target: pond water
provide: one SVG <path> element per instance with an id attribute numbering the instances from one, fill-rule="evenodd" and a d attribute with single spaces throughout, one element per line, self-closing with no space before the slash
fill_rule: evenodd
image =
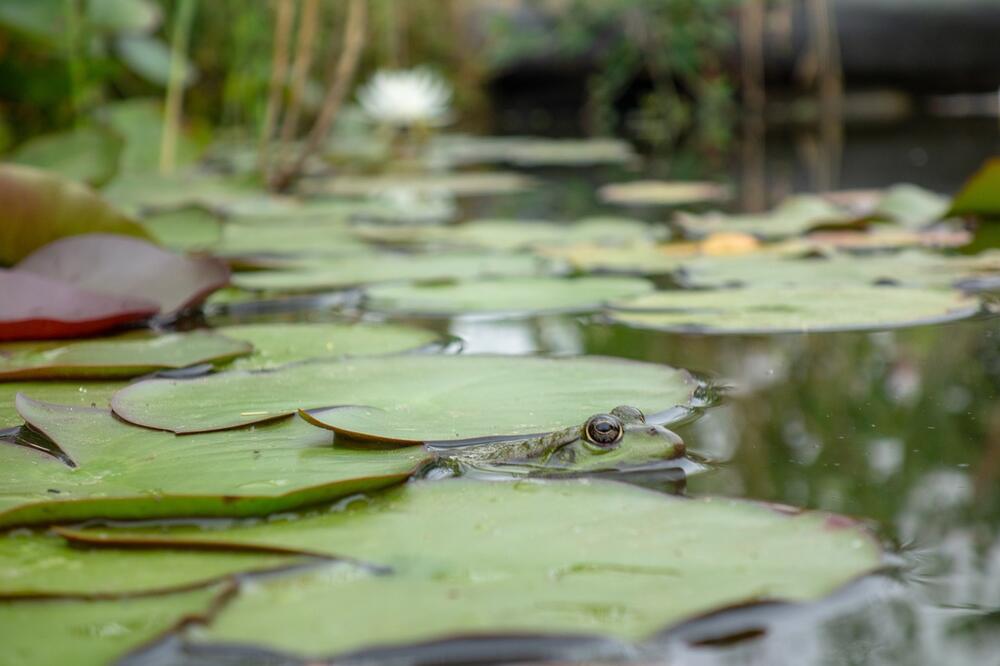
<path id="1" fill-rule="evenodd" d="M 679 484 L 675 474 L 635 480 L 666 492 L 741 497 L 845 514 L 867 520 L 892 553 L 885 575 L 868 577 L 824 602 L 806 607 L 764 607 L 674 631 L 652 659 L 687 664 L 892 664 L 991 663 L 1000 648 L 1000 385 L 1000 319 L 984 317 L 953 323 L 888 331 L 766 336 L 690 335 L 632 329 L 585 317 L 555 317 L 413 321 L 460 338 L 465 352 L 596 354 L 658 362 L 688 369 L 727 388 L 720 403 L 678 430 L 695 456 L 710 463 Z M 536 171 L 545 184 L 531 193 L 475 200 L 466 205 L 465 215 L 567 219 L 609 210 L 595 203 L 594 184 L 614 180 L 614 172 L 593 169 Z M 316 309 L 255 316 L 245 312 L 234 319 L 334 320 L 328 309 Z M 959 180 L 975 166 L 959 165 L 930 184 Z M 907 179 L 888 173 L 872 186 Z M 644 213 L 651 220 L 663 213 Z"/>

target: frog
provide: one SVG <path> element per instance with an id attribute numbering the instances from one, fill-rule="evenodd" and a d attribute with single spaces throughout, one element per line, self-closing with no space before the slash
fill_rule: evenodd
<path id="1" fill-rule="evenodd" d="M 606 413 L 594 414 L 583 423 L 546 434 L 526 437 L 493 438 L 449 444 L 428 442 L 426 446 L 440 462 L 451 462 L 477 466 L 527 462 L 581 471 L 591 469 L 638 465 L 680 456 L 684 453 L 685 443 L 679 435 L 659 424 L 648 423 L 642 411 L 632 406 L 621 405 Z"/>

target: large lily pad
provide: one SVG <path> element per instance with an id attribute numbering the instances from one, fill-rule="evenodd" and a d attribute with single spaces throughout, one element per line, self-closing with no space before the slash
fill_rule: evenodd
<path id="1" fill-rule="evenodd" d="M 594 357 L 552 359 L 523 357 L 406 355 L 393 357 L 295 365 L 264 373 L 234 371 L 191 380 L 154 379 L 136 383 L 115 395 L 112 408 L 122 418 L 136 424 L 180 433 L 226 429 L 275 419 L 303 410 L 334 407 L 312 418 L 327 427 L 372 438 L 413 443 L 481 437 L 545 433 L 583 423 L 589 417 L 624 403 L 652 413 L 688 402 L 696 385 L 686 372 L 664 366 Z"/>
<path id="2" fill-rule="evenodd" d="M 209 256 L 184 256 L 163 250 L 143 240 L 110 234 L 83 234 L 55 241 L 34 252 L 19 263 L 17 269 L 104 293 L 124 295 L 136 294 L 158 303 L 162 313 L 172 313 L 199 303 L 214 291 L 226 285 L 229 280 L 229 270 L 223 262 Z"/>
<path id="3" fill-rule="evenodd" d="M 22 395 L 17 397 L 17 409 L 27 423 L 57 444 L 67 461 L 27 446 L 0 443 L 0 526 L 73 521 L 91 518 L 146 518 L 190 516 L 241 516 L 265 514 L 388 486 L 407 478 L 423 461 L 426 455 L 417 449 L 359 450 L 332 446 L 330 434 L 296 419 L 253 429 L 178 438 L 168 433 L 139 429 L 119 421 L 107 410 L 63 406 L 35 401 Z"/>
<path id="4" fill-rule="evenodd" d="M 644 279 L 620 277 L 583 277 L 574 279 L 553 277 L 529 277 L 461 282 L 437 285 L 387 285 L 372 287 L 366 291 L 365 308 L 372 310 L 397 314 L 414 314 L 426 316 L 446 316 L 466 314 L 496 314 L 513 313 L 526 314 L 552 312 L 578 312 L 596 310 L 605 302 L 651 291 L 654 285 Z"/>
<path id="5" fill-rule="evenodd" d="M 146 319 L 160 311 L 155 302 L 130 295 L 116 295 L 84 289 L 63 281 L 40 276 L 24 271 L 0 269 L 0 340 L 64 338 L 100 333 L 121 325 Z"/>
<path id="6" fill-rule="evenodd" d="M 1000 217 L 1000 158 L 992 158 L 985 163 L 963 186 L 959 193 L 953 199 L 949 213 L 953 215 L 978 215 L 989 218 Z"/>
<path id="7" fill-rule="evenodd" d="M 124 337 L 56 343 L 25 342 L 0 344 L 0 381 L 27 379 L 132 377 L 164 369 L 175 369 L 203 363 L 219 363 L 251 353 L 253 347 L 250 343 L 203 331 L 176 333 L 152 337 Z"/>
<path id="8" fill-rule="evenodd" d="M 375 283 L 405 281 L 433 281 L 494 276 L 532 275 L 541 272 L 541 262 L 536 256 L 515 254 L 476 254 L 457 253 L 425 255 L 379 254 L 345 257 L 296 269 L 248 272 L 234 275 L 232 281 L 234 285 L 247 290 L 256 291 L 292 293 L 341 289 Z"/>
<path id="9" fill-rule="evenodd" d="M 734 289 L 711 291 L 663 291 L 612 304 L 608 313 L 612 320 L 632 326 L 701 333 L 760 333 L 884 329 L 949 321 L 972 316 L 979 308 L 978 302 L 955 291 L 896 287 L 837 286 L 833 287 L 785 287 Z"/>
<path id="10" fill-rule="evenodd" d="M 206 586 L 233 574 L 266 570 L 293 565 L 305 561 L 302 556 L 242 552 L 210 553 L 181 549 L 171 550 L 141 551 L 109 548 L 103 549 L 70 547 L 66 541 L 51 534 L 16 530 L 0 537 L 0 598 L 31 598 L 56 597 L 101 598 L 123 595 L 154 594 Z"/>
<path id="11" fill-rule="evenodd" d="M 185 592 L 159 597 L 101 601 L 69 600 L 36 600 L 0 601 L 0 637 L 3 647 L 0 663 L 12 666 L 26 664 L 73 664 L 79 666 L 102 666 L 113 663 L 126 653 L 160 637 L 188 621 L 206 617 L 219 605 L 228 590 L 216 587 Z"/>
<path id="12" fill-rule="evenodd" d="M 0 264 L 13 264 L 33 251 L 60 237 L 92 232 L 108 232 L 145 238 L 149 236 L 144 229 L 105 201 L 96 193 L 84 185 L 33 168 L 10 164 L 0 165 Z"/>
<path id="13" fill-rule="evenodd" d="M 675 623 L 733 605 L 770 601 L 806 601 L 823 597 L 848 582 L 881 566 L 878 542 L 856 523 L 824 514 L 784 512 L 769 506 L 734 500 L 686 500 L 608 481 L 488 483 L 453 480 L 410 484 L 337 511 L 293 520 L 206 530 L 188 527 L 88 531 L 63 534 L 86 542 L 261 549 L 345 556 L 394 567 L 388 574 L 373 576 L 340 566 L 257 583 L 241 593 L 196 640 L 197 644 L 254 646 L 316 658 L 354 650 L 470 635 L 599 635 L 632 641 L 647 639 Z"/>
<path id="14" fill-rule="evenodd" d="M 431 344 L 439 339 L 436 334 L 428 330 L 398 325 L 379 324 L 295 323 L 269 323 L 226 326 L 218 330 L 228 337 L 249 342 L 253 345 L 254 351 L 252 355 L 235 361 L 232 367 L 244 370 L 270 368 L 296 361 L 387 354 L 417 349 Z"/>

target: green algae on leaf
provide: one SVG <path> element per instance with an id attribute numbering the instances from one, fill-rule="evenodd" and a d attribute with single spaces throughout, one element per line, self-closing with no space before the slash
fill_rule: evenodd
<path id="1" fill-rule="evenodd" d="M 72 664 L 76 666 L 107 666 L 128 653 L 166 634 L 191 620 L 208 617 L 219 605 L 230 589 L 226 585 L 162 596 L 100 601 L 84 600 L 0 600 L 0 642 L 4 646 L 0 661 L 3 665 L 40 664 Z"/>
<path id="2" fill-rule="evenodd" d="M 423 451 L 412 449 L 379 450 L 333 447 L 331 434 L 295 418 L 246 430 L 183 437 L 129 426 L 105 410 L 63 406 L 37 402 L 22 395 L 17 398 L 18 411 L 27 423 L 56 444 L 66 460 L 32 448 L 0 442 L 0 526 L 74 521 L 92 518 L 135 519 L 192 516 L 249 516 L 281 511 L 398 483 L 414 472 L 427 457 Z"/>
<path id="3" fill-rule="evenodd" d="M 108 548 L 79 548 L 52 534 L 19 530 L 0 535 L 0 599 L 60 597 L 89 598 L 106 598 L 114 596 L 158 594 L 206 586 L 232 575 L 289 566 L 306 561 L 302 556 L 243 552 L 212 552 L 184 549 L 143 550 Z"/>
<path id="4" fill-rule="evenodd" d="M 457 253 L 449 254 L 409 255 L 397 254 L 374 254 L 367 256 L 349 256 L 295 269 L 247 272 L 234 275 L 231 282 L 236 286 L 251 291 L 297 293 L 341 289 L 374 283 L 408 281 L 434 281 L 495 276 L 530 275 L 541 273 L 541 261 L 536 257 L 525 254 L 488 254 Z"/>
<path id="5" fill-rule="evenodd" d="M 607 312 L 612 321 L 632 326 L 686 332 L 763 334 L 785 332 L 858 330 L 876 330 L 950 321 L 971 316 L 979 309 L 978 301 L 949 290 L 867 286 L 805 287 L 767 287 L 710 291 L 662 291 L 611 304 Z"/>
<path id="6" fill-rule="evenodd" d="M 431 331 L 408 326 L 384 324 L 292 323 L 264 323 L 226 326 L 215 330 L 230 338 L 250 342 L 255 350 L 250 356 L 234 361 L 230 368 L 245 370 L 271 368 L 295 361 L 389 354 L 423 348 L 440 339 Z"/>
<path id="7" fill-rule="evenodd" d="M 520 314 L 534 314 L 550 312 L 583 312 L 599 309 L 605 302 L 651 291 L 654 287 L 650 282 L 637 278 L 615 277 L 583 277 L 579 278 L 530 277 L 458 282 L 438 285 L 380 285 L 365 290 L 365 309 L 396 314 L 408 314 L 428 316 Z"/>
<path id="8" fill-rule="evenodd" d="M 487 483 L 462 479 L 408 484 L 343 508 L 290 520 L 203 530 L 191 527 L 104 529 L 64 532 L 64 536 L 87 543 L 276 550 L 348 557 L 393 567 L 377 577 L 338 565 L 261 581 L 242 591 L 208 628 L 191 641 L 200 645 L 248 645 L 312 658 L 379 646 L 402 645 L 446 637 L 519 633 L 597 635 L 639 642 L 676 623 L 733 605 L 769 601 L 803 602 L 818 599 L 882 565 L 882 552 L 876 540 L 858 524 L 821 513 L 791 513 L 766 505 L 731 499 L 681 499 L 615 482 L 588 480 Z"/>
<path id="9" fill-rule="evenodd" d="M 205 331 L 195 331 L 188 333 L 172 333 L 151 337 L 133 336 L 61 342 L 21 342 L 0 344 L 0 381 L 28 379 L 132 377 L 164 369 L 177 369 L 204 363 L 221 363 L 250 353 L 253 347 L 248 343 Z"/>
<path id="10" fill-rule="evenodd" d="M 659 365 L 597 357 L 547 358 L 484 356 L 406 355 L 293 365 L 267 372 L 232 371 L 190 380 L 153 379 L 135 383 L 113 396 L 114 413 L 131 423 L 181 433 L 227 429 L 271 420 L 303 410 L 325 409 L 321 421 L 329 427 L 375 439 L 410 443 L 546 433 L 581 424 L 594 414 L 606 412 L 623 403 L 651 414 L 689 401 L 697 385 L 686 372 Z"/>

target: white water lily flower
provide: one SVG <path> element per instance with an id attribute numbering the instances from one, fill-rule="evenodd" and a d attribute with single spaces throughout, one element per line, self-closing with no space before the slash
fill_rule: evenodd
<path id="1" fill-rule="evenodd" d="M 450 103 L 452 91 L 447 83 L 438 75 L 428 69 L 418 68 L 410 70 L 381 70 L 358 92 L 358 99 L 364 112 L 378 123 L 401 127 L 421 125 L 430 126 L 441 126 L 450 120 Z"/>

